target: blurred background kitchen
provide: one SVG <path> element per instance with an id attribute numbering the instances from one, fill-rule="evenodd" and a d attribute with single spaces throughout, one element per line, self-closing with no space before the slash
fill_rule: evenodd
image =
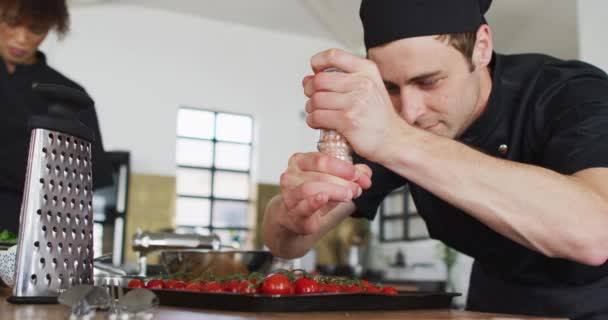
<path id="1" fill-rule="evenodd" d="M 222 243 L 246 249 L 261 249 L 261 240 L 258 227 L 267 201 L 278 192 L 279 176 L 286 166 L 288 157 L 295 152 L 314 151 L 319 133 L 307 127 L 303 112 L 305 100 L 301 87 L 301 78 L 310 72 L 309 57 L 329 47 L 340 47 L 364 55 L 362 32 L 358 16 L 359 0 L 72 0 L 71 4 L 72 32 L 66 39 L 49 38 L 42 47 L 50 64 L 85 86 L 95 100 L 105 147 L 111 154 L 115 169 L 115 185 L 96 193 L 94 201 L 96 247 L 95 255 L 112 252 L 114 264 L 132 263 L 136 258 L 130 242 L 136 231 L 218 234 Z M 406 190 L 398 190 L 387 199 L 375 221 L 351 220 L 331 233 L 308 255 L 293 262 L 294 266 L 328 273 L 352 275 L 422 288 L 466 291 L 471 260 L 428 238 L 425 228 Z M 487 17 L 494 34 L 496 51 L 505 53 L 540 52 L 563 58 L 578 58 L 608 70 L 608 37 L 601 27 L 608 2 L 599 0 L 495 0 Z"/>

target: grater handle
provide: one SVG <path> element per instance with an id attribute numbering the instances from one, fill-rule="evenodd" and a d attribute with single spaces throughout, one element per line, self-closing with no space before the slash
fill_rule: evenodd
<path id="1" fill-rule="evenodd" d="M 325 129 L 321 129 L 320 134 L 319 140 L 317 144 L 317 149 L 321 152 L 331 156 L 351 163 L 353 162 L 351 154 L 352 154 L 352 148 L 348 142 L 345 137 L 340 134 L 335 130 Z M 336 68 L 328 68 L 322 72 L 344 72 Z"/>
<path id="2" fill-rule="evenodd" d="M 84 110 L 93 106 L 94 102 L 86 93 L 80 90 L 65 86 L 45 83 L 33 83 L 32 88 L 33 92 L 44 98 L 49 104 L 48 110 L 50 115 L 56 116 L 61 118 L 76 119 L 80 111 Z"/>
<path id="3" fill-rule="evenodd" d="M 47 114 L 38 114 L 31 116 L 28 122 L 28 128 L 31 130 L 40 128 L 59 132 L 77 137 L 90 142 L 95 142 L 95 131 L 80 121 L 79 114 L 81 111 L 93 109 L 94 103 L 87 93 L 78 89 L 73 88 L 60 85 L 44 83 L 34 83 L 32 86 L 32 92 L 36 94 L 46 102 L 48 110 Z"/>

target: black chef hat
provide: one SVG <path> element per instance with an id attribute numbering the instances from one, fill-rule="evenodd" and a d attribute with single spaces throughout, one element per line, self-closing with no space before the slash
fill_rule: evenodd
<path id="1" fill-rule="evenodd" d="M 492 0 L 362 0 L 360 11 L 360 17 L 363 25 L 365 45 L 367 49 L 401 39 L 412 37 L 476 31 L 478 27 L 486 22 L 483 16 L 490 6 Z"/>

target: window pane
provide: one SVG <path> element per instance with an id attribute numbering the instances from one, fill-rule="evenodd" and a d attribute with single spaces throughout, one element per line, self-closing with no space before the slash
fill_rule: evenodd
<path id="1" fill-rule="evenodd" d="M 209 139 L 213 138 L 214 130 L 214 113 L 200 110 L 184 109 L 178 109 L 177 126 L 177 134 L 180 136 L 184 136 L 198 138 L 204 138 Z"/>
<path id="2" fill-rule="evenodd" d="M 196 169 L 192 169 L 178 168 L 176 173 L 177 193 L 181 195 L 209 196 L 211 191 L 211 174 L 209 170 Z"/>
<path id="3" fill-rule="evenodd" d="M 400 192 L 393 193 L 386 197 L 384 204 L 384 216 L 390 216 L 399 215 L 404 213 L 404 195 L 403 191 L 398 191 Z"/>
<path id="4" fill-rule="evenodd" d="M 108 190 L 105 188 L 99 188 L 101 189 L 97 189 L 93 195 L 93 200 L 92 198 L 93 206 L 93 217 L 94 221 L 105 221 L 106 217 L 105 211 L 106 205 L 106 197 L 103 197 L 107 194 L 104 191 Z"/>
<path id="5" fill-rule="evenodd" d="M 396 240 L 403 239 L 404 235 L 403 224 L 403 220 L 398 219 L 394 219 L 392 220 L 388 220 L 383 222 L 384 224 L 384 238 L 387 240 Z"/>
<path id="6" fill-rule="evenodd" d="M 417 209 L 416 207 L 412 196 L 411 193 L 408 192 L 408 213 L 412 214 L 413 213 L 417 213 Z"/>
<path id="7" fill-rule="evenodd" d="M 227 172 L 222 172 L 218 171 L 215 173 L 214 186 L 214 196 L 221 198 L 244 199 L 249 199 L 249 183 L 248 174 L 235 173 Z"/>
<path id="8" fill-rule="evenodd" d="M 248 116 L 235 115 L 229 114 L 218 114 L 217 123 L 217 129 L 216 136 L 218 140 L 248 143 L 252 142 L 252 118 Z"/>
<path id="9" fill-rule="evenodd" d="M 220 201 L 214 202 L 213 217 L 213 227 L 248 227 L 248 214 L 249 204 L 244 202 Z"/>
<path id="10" fill-rule="evenodd" d="M 244 249 L 249 242 L 251 234 L 249 231 L 233 230 L 214 230 L 213 233 L 217 234 L 220 238 L 222 244 L 231 245 L 237 248 Z"/>
<path id="11" fill-rule="evenodd" d="M 180 165 L 184 165 L 208 167 L 212 167 L 213 147 L 212 142 L 208 141 L 200 141 L 184 139 L 177 139 L 176 148 L 176 162 Z"/>
<path id="12" fill-rule="evenodd" d="M 97 257 L 101 256 L 103 253 L 103 233 L 104 229 L 102 224 L 100 223 L 94 223 L 93 228 L 93 237 L 94 239 L 93 244 L 93 248 L 94 258 Z"/>
<path id="13" fill-rule="evenodd" d="M 411 238 L 428 237 L 428 233 L 425 222 L 422 218 L 415 218 L 411 217 L 410 216 L 408 228 L 409 226 L 409 237 Z"/>
<path id="14" fill-rule="evenodd" d="M 210 201 L 206 199 L 195 199 L 178 197 L 176 205 L 176 225 L 198 225 L 205 226 L 209 225 L 210 219 Z"/>
<path id="15" fill-rule="evenodd" d="M 215 166 L 219 168 L 238 170 L 249 170 L 250 166 L 250 157 L 251 147 L 248 145 L 243 145 L 227 143 L 217 143 L 216 146 L 215 162 Z"/>

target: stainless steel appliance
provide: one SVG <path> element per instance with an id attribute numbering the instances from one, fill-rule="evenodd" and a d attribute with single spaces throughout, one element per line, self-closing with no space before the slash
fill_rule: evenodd
<path id="1" fill-rule="evenodd" d="M 20 303 L 39 303 L 54 302 L 60 291 L 77 284 L 91 283 L 93 274 L 92 168 L 91 145 L 95 133 L 76 119 L 80 108 L 92 107 L 93 102 L 84 92 L 61 86 L 40 84 L 34 86 L 33 90 L 49 102 L 49 115 L 33 117 L 29 122 L 32 130 L 22 206 L 20 216 L 20 228 L 16 264 L 16 281 L 9 302 Z"/>
<path id="2" fill-rule="evenodd" d="M 130 152 L 126 151 L 109 151 L 104 154 L 111 167 L 113 179 L 113 184 L 100 188 L 96 188 L 93 198 L 93 214 L 95 234 L 96 238 L 94 251 L 96 260 L 102 255 L 109 255 L 109 263 L 117 267 L 124 263 L 124 259 L 125 237 L 128 213 L 129 186 L 130 168 Z"/>
<path id="3" fill-rule="evenodd" d="M 196 279 L 206 274 L 210 274 L 220 277 L 224 277 L 236 274 L 248 274 L 254 272 L 258 272 L 264 274 L 270 273 L 276 267 L 273 255 L 268 251 L 239 251 L 233 250 L 223 251 L 201 250 L 170 250 L 161 252 L 162 262 L 166 269 L 168 274 L 177 274 L 182 275 L 186 279 Z"/>
<path id="4" fill-rule="evenodd" d="M 147 276 L 147 258 L 148 254 L 164 250 L 195 249 L 199 249 L 218 250 L 222 248 L 220 238 L 214 234 L 209 235 L 187 234 L 181 234 L 162 232 L 155 233 L 153 232 L 144 232 L 140 230 L 134 235 L 132 242 L 132 248 L 138 254 L 139 276 Z"/>

